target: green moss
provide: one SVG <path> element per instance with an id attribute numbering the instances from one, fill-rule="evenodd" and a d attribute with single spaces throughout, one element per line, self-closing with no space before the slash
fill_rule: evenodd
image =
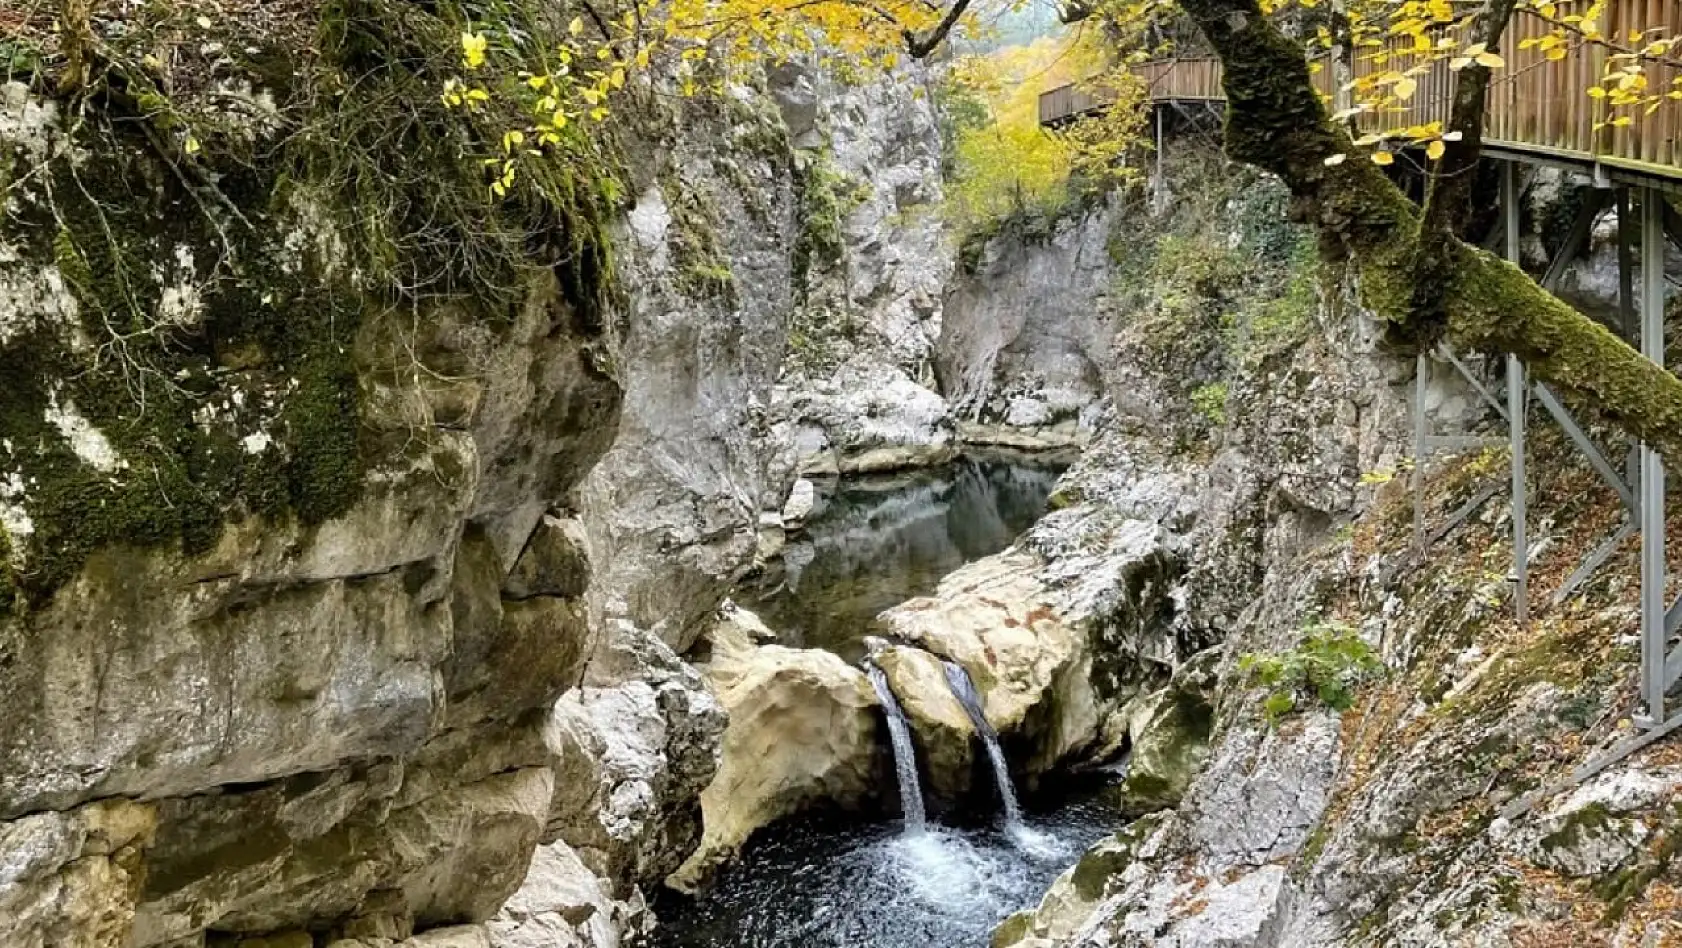
<path id="1" fill-rule="evenodd" d="M 1008 917 L 995 929 L 989 944 L 991 948 L 1011 948 L 1026 939 L 1031 934 L 1034 917 L 1033 911 L 1018 911 Z"/>
<path id="2" fill-rule="evenodd" d="M 840 260 L 844 250 L 843 223 L 846 214 L 856 207 L 847 180 L 837 172 L 827 148 L 804 153 L 795 165 L 799 232 L 792 256 L 792 263 L 797 296 L 804 301 L 808 291 L 812 273 L 833 265 Z"/>
<path id="3" fill-rule="evenodd" d="M 678 285 L 687 293 L 698 298 L 715 298 L 732 299 L 734 295 L 734 274 L 724 253 L 718 231 L 719 213 L 710 196 L 682 182 L 674 173 L 661 178 L 662 192 L 672 219 L 667 238 L 675 264 Z"/>
<path id="4" fill-rule="evenodd" d="M 1224 382 L 1216 382 L 1201 386 L 1192 392 L 1191 399 L 1195 408 L 1213 428 L 1218 429 L 1226 423 L 1226 406 L 1228 394 L 1228 385 Z"/>
<path id="5" fill-rule="evenodd" d="M 1585 837 L 1598 834 L 1612 824 L 1613 818 L 1606 805 L 1597 802 L 1585 806 L 1569 815 L 1558 829 L 1540 839 L 1540 845 L 1544 851 L 1576 847 L 1584 841 Z"/>
<path id="6" fill-rule="evenodd" d="M 1603 877 L 1593 884 L 1593 892 L 1608 904 L 1602 920 L 1608 925 L 1615 925 L 1621 920 L 1632 903 L 1641 897 L 1650 883 L 1665 873 L 1682 851 L 1682 804 L 1671 804 L 1670 821 L 1661 829 L 1657 845 L 1632 865 Z"/>
<path id="7" fill-rule="evenodd" d="M 401 448 L 370 441 L 362 429 L 354 341 L 367 313 L 448 304 L 492 323 L 507 319 L 525 300 L 533 277 L 558 279 L 578 329 L 596 333 L 616 292 L 606 222 L 620 202 L 617 153 L 608 135 L 576 129 L 551 159 L 522 164 L 518 186 L 502 200 L 489 195 L 479 160 L 510 118 L 494 107 L 465 116 L 442 106 L 437 88 L 459 68 L 458 37 L 469 13 L 455 4 L 423 5 L 380 0 L 331 0 L 319 8 L 319 40 L 306 58 L 263 37 L 227 37 L 226 45 L 279 100 L 280 130 L 254 146 L 250 135 L 170 100 L 127 60 L 145 52 L 143 28 L 112 44 L 113 94 L 86 102 L 75 145 L 91 159 L 45 168 L 46 198 L 14 201 L 0 225 L 0 238 L 38 264 L 55 264 L 78 305 L 80 327 L 51 326 L 12 336 L 0 352 L 0 469 L 22 477 L 33 534 L 16 538 L 0 577 L 0 610 L 44 599 L 104 547 L 163 547 L 193 554 L 211 547 L 228 521 L 253 516 L 311 524 L 342 514 L 361 493 L 364 468 Z M 111 443 L 126 466 L 103 472 L 82 460 L 48 414 L 71 406 Z M 289 246 L 301 204 L 325 215 L 337 241 L 323 260 L 314 246 Z M 496 6 L 505 26 L 536 36 L 554 23 L 541 6 L 521 0 Z M 160 320 L 168 284 L 194 284 L 196 319 Z M 202 154 L 175 153 L 156 116 L 183 123 L 202 139 Z M 192 273 L 173 272 L 190 257 Z"/>

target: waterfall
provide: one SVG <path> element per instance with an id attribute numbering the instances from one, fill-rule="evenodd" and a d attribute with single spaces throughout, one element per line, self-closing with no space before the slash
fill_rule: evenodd
<path id="1" fill-rule="evenodd" d="M 994 770 L 996 782 L 1004 807 L 1007 825 L 1011 827 L 1020 826 L 1022 822 L 1020 809 L 1006 761 L 995 730 L 986 719 L 981 700 L 967 671 L 957 663 L 942 660 L 944 670 L 951 691 L 964 708 L 982 739 Z"/>
<path id="2" fill-rule="evenodd" d="M 925 826 L 925 812 L 919 784 L 914 748 L 908 722 L 890 687 L 885 674 L 874 662 L 866 662 L 866 669 L 872 685 L 884 709 L 889 729 L 901 799 L 906 831 L 912 833 L 921 832 Z"/>

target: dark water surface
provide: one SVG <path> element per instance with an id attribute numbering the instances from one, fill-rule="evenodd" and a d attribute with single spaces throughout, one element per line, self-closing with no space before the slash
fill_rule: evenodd
<path id="1" fill-rule="evenodd" d="M 932 592 L 940 578 L 966 563 L 1003 550 L 1044 513 L 1047 499 L 1066 464 L 1026 461 L 1018 456 L 966 458 L 941 468 L 898 476 L 818 481 L 819 501 L 803 532 L 792 537 L 782 556 L 758 579 L 737 593 L 737 600 L 765 620 L 785 645 L 828 649 L 855 663 L 864 656 L 863 637 L 873 630 L 875 615 L 908 599 Z"/>
<path id="2" fill-rule="evenodd" d="M 658 948 L 985 948 L 995 926 L 1012 912 L 1036 905 L 1052 881 L 1089 846 L 1119 828 L 1115 812 L 1095 799 L 1062 803 L 1050 812 L 1028 812 L 1024 827 L 1013 833 L 998 825 L 962 828 L 933 826 L 921 834 L 903 834 L 898 821 L 849 825 L 829 820 L 790 820 L 749 843 L 739 863 L 724 870 L 713 888 L 694 901 L 667 893 L 656 898 L 655 910 L 662 923 L 653 943 Z"/>

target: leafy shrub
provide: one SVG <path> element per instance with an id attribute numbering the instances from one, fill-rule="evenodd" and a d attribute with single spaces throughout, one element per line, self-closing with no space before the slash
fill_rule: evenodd
<path id="1" fill-rule="evenodd" d="M 1340 713 L 1353 706 L 1356 689 L 1362 684 L 1383 675 L 1384 667 L 1382 660 L 1351 626 L 1335 622 L 1315 622 L 1304 628 L 1301 645 L 1279 654 L 1245 654 L 1240 660 L 1239 671 L 1269 690 L 1262 707 L 1270 724 L 1299 709 L 1304 701 L 1315 700 Z"/>
<path id="2" fill-rule="evenodd" d="M 1220 428 L 1225 424 L 1228 393 L 1228 385 L 1223 381 L 1200 386 L 1191 393 L 1191 399 L 1194 407 L 1210 424 L 1212 428 Z"/>

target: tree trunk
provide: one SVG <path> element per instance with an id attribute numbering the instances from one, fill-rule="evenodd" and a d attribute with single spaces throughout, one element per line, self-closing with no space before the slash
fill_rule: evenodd
<path id="1" fill-rule="evenodd" d="M 1222 60 L 1227 101 L 1226 148 L 1232 157 L 1280 176 L 1294 196 L 1295 210 L 1355 265 L 1363 302 L 1385 321 L 1389 341 L 1414 352 L 1446 337 L 1458 347 L 1516 355 L 1527 363 L 1534 377 L 1594 404 L 1609 420 L 1658 449 L 1671 464 L 1682 465 L 1682 381 L 1541 287 L 1513 265 L 1436 229 L 1426 232 L 1419 209 L 1331 123 L 1312 84 L 1304 53 L 1264 16 L 1255 0 L 1180 0 Z M 1328 167 L 1326 160 L 1341 153 L 1348 159 Z"/>
<path id="2" fill-rule="evenodd" d="M 59 80 L 59 91 L 68 94 L 80 91 L 87 83 L 90 66 L 92 35 L 92 25 L 91 20 L 93 0 L 61 0 L 61 33 L 66 66 Z"/>

